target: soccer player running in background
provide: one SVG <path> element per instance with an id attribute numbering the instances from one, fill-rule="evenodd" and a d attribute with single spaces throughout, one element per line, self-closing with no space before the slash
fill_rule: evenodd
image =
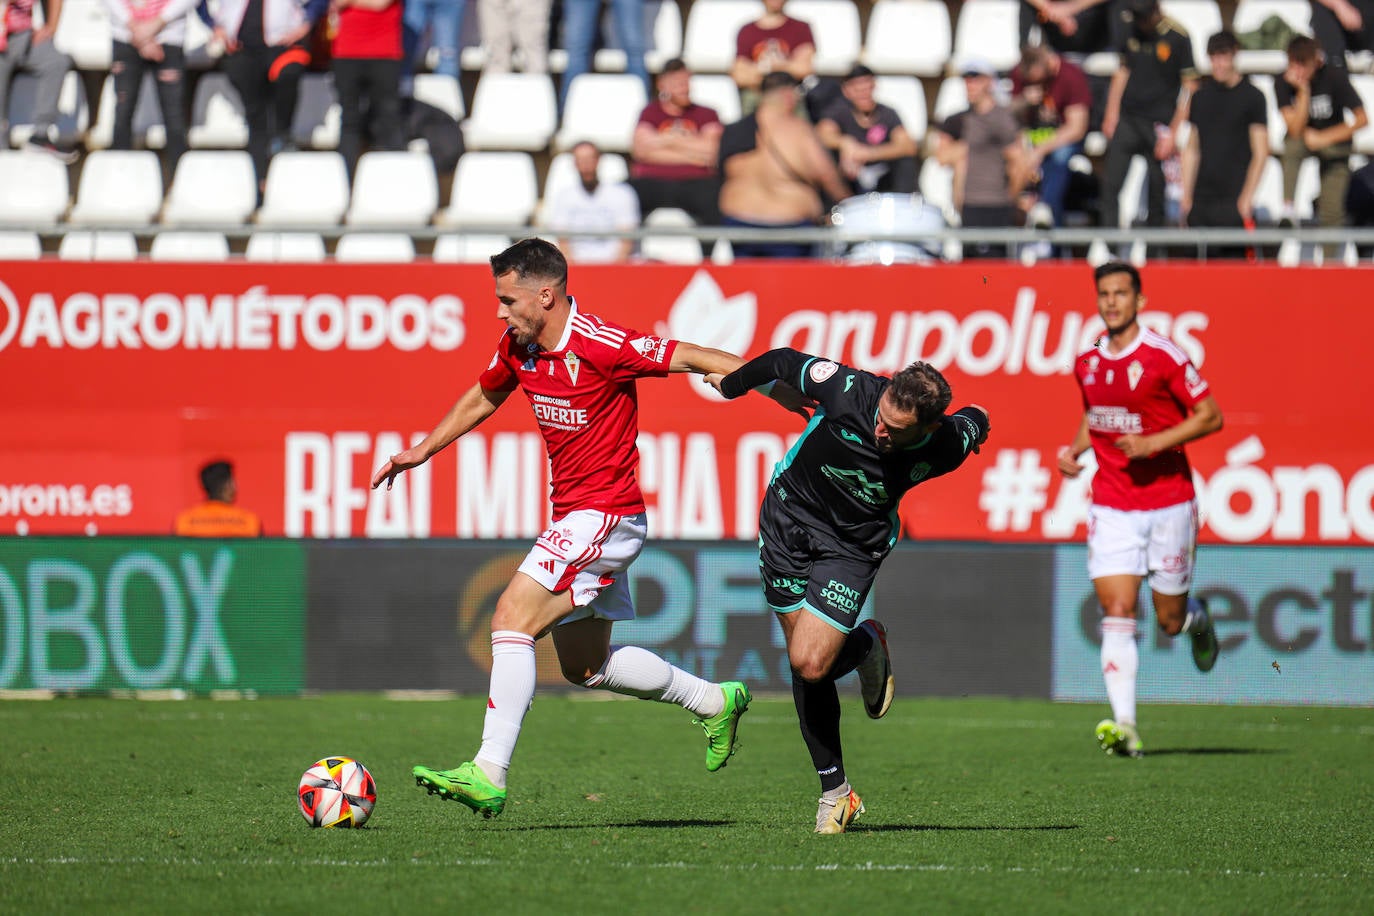
<path id="1" fill-rule="evenodd" d="M 1099 311 L 1107 332 L 1076 361 L 1074 370 L 1086 411 L 1071 445 L 1059 449 L 1059 473 L 1073 479 L 1085 469 L 1077 459 L 1091 447 L 1097 463 L 1088 522 L 1088 568 L 1103 614 L 1100 662 L 1113 717 L 1098 723 L 1095 736 L 1108 755 L 1144 756 L 1136 718 L 1137 606 L 1141 581 L 1148 576 L 1158 625 L 1168 635 L 1190 634 L 1193 662 L 1202 673 L 1211 670 L 1218 656 L 1218 642 L 1205 603 L 1188 595 L 1193 575 L 1198 522 L 1194 487 L 1184 444 L 1220 430 L 1223 417 L 1206 381 L 1174 342 L 1138 324 L 1138 312 L 1146 305 L 1138 270 L 1125 262 L 1106 262 L 1094 270 Z"/>
<path id="2" fill-rule="evenodd" d="M 974 404 L 947 416 L 952 391 L 943 376 L 927 363 L 915 362 L 889 379 L 784 347 L 768 352 L 721 379 L 706 377 L 727 399 L 775 381 L 793 386 L 820 406 L 801 437 L 775 469 L 760 510 L 760 567 L 764 597 L 782 625 L 792 671 L 793 695 L 803 736 L 820 780 L 822 792 L 816 818 L 816 833 L 841 834 L 865 809 L 847 780 L 841 747 L 839 699 L 835 681 L 857 668 L 865 711 L 875 719 L 887 714 L 895 689 L 883 623 L 857 620 L 880 566 L 899 536 L 897 509 L 904 494 L 918 484 L 956 469 L 986 441 L 990 427 L 987 410 Z"/>
<path id="3" fill-rule="evenodd" d="M 500 319 L 508 325 L 486 370 L 421 443 L 394 456 L 372 476 L 373 489 L 425 461 L 493 414 L 517 386 L 525 389 L 551 461 L 553 523 L 539 538 L 498 600 L 492 621 L 492 670 L 482 741 L 475 759 L 448 771 L 415 766 L 417 784 L 491 818 L 506 806 L 506 774 L 536 685 L 535 640 L 551 632 L 564 676 L 574 684 L 682 706 L 696 714 L 707 735 L 706 767 L 713 772 L 725 766 L 734 749 L 738 721 L 752 700 L 747 686 L 739 682 L 711 683 L 678 668 L 643 648 L 610 645 L 613 622 L 635 616 L 626 572 L 643 547 L 647 529 L 644 500 L 638 482 L 636 379 L 683 372 L 726 373 L 744 362 L 731 354 L 633 331 L 584 312 L 567 292 L 567 262 L 555 246 L 541 239 L 523 239 L 491 258 Z M 776 397 L 807 418 L 796 391 L 779 390 Z"/>

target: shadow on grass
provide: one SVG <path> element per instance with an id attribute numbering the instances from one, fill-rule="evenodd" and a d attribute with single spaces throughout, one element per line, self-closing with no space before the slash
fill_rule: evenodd
<path id="1" fill-rule="evenodd" d="M 571 830 L 637 828 L 666 829 L 699 828 L 712 828 L 734 826 L 735 822 L 726 820 L 703 820 L 699 819 L 681 820 L 657 819 L 641 819 L 632 821 L 608 823 L 558 824 L 545 824 L 515 827 L 509 829 L 519 831 L 552 830 Z"/>
<path id="2" fill-rule="evenodd" d="M 865 824 L 857 822 L 847 829 L 846 833 L 887 832 L 956 831 L 1068 831 L 1082 829 L 1080 824 L 1059 825 L 1006 826 L 1002 825 L 943 825 L 921 824 Z"/>
<path id="3" fill-rule="evenodd" d="M 1254 755 L 1284 753 L 1284 749 L 1271 748 L 1216 747 L 1181 747 L 1177 748 L 1150 748 L 1146 750 L 1146 758 L 1158 756 L 1175 755 L 1195 755 L 1199 756 L 1218 755 Z"/>

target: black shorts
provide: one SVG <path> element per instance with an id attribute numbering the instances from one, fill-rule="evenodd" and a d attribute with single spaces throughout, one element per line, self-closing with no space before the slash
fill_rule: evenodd
<path id="1" fill-rule="evenodd" d="M 771 488 L 764 498 L 760 512 L 760 574 L 766 601 L 774 612 L 785 613 L 804 608 L 845 633 L 854 628 L 877 573 L 881 561 L 857 555 L 827 532 L 805 527 L 782 509 Z"/>

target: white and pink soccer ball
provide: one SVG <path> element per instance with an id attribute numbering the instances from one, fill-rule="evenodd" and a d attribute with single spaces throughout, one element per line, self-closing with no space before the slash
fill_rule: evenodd
<path id="1" fill-rule="evenodd" d="M 351 758 L 340 756 L 322 758 L 306 770 L 299 783 L 298 800 L 300 811 L 311 827 L 340 828 L 362 827 L 370 816 L 376 804 L 376 786 L 372 775 L 362 764 Z"/>

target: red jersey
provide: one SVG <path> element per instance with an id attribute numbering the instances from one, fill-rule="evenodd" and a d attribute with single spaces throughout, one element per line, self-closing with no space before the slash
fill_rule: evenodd
<path id="1" fill-rule="evenodd" d="M 1142 327 L 1135 341 L 1122 352 L 1110 355 L 1105 348 L 1105 336 L 1091 349 L 1077 357 L 1074 372 L 1081 389 L 1092 445 L 1099 466 L 1092 484 L 1094 505 L 1124 510 L 1159 509 L 1195 498 L 1190 466 L 1182 447 L 1161 452 L 1147 459 L 1128 460 L 1113 443 L 1124 434 L 1149 435 L 1178 424 L 1188 415 L 1188 409 L 1210 394 L 1208 384 L 1176 344 L 1156 332 Z"/>
<path id="2" fill-rule="evenodd" d="M 490 365 L 479 377 L 480 386 L 487 391 L 510 391 L 519 386 L 526 391 L 551 461 L 552 501 L 556 519 L 578 509 L 594 509 L 613 514 L 634 514 L 645 511 L 644 501 L 637 478 L 637 400 L 635 379 L 646 376 L 666 377 L 677 342 L 628 329 L 578 311 L 575 299 L 561 340 L 554 349 L 545 351 L 534 344 L 518 345 L 508 330 L 502 337 Z"/>

